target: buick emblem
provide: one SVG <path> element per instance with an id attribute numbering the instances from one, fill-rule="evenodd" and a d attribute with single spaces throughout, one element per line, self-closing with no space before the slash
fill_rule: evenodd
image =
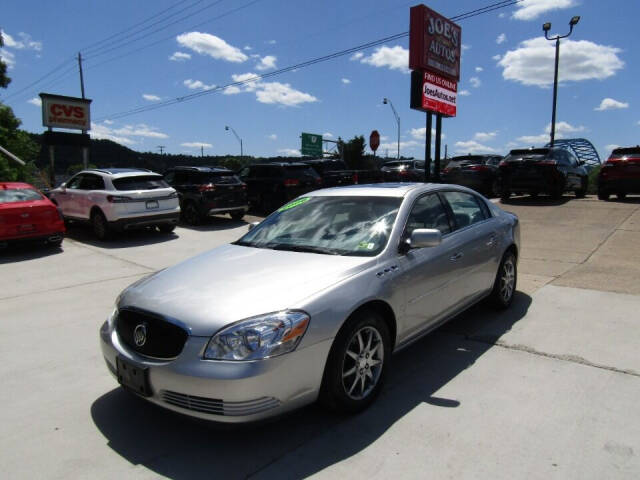
<path id="1" fill-rule="evenodd" d="M 147 337 L 147 323 L 141 323 L 136 326 L 134 330 L 133 335 L 134 342 L 136 346 L 141 347 L 146 343 Z"/>

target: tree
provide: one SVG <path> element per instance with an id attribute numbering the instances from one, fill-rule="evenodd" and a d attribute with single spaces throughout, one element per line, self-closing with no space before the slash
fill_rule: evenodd
<path id="1" fill-rule="evenodd" d="M 19 129 L 21 122 L 14 114 L 11 108 L 0 103 L 0 145 L 28 163 L 24 166 L 19 165 L 3 156 L 0 156 L 0 181 L 24 181 L 31 182 L 34 168 L 34 160 L 38 157 L 40 148 L 38 144 L 32 140 L 28 133 Z"/>
<path id="2" fill-rule="evenodd" d="M 7 63 L 3 62 L 0 56 L 0 87 L 6 89 L 11 81 L 11 78 L 6 75 L 7 71 Z M 4 41 L 2 36 L 2 32 L 0 30 L 0 48 L 4 47 Z"/>
<path id="3" fill-rule="evenodd" d="M 350 140 L 342 145 L 342 152 L 345 163 L 352 169 L 363 169 L 363 160 L 365 148 L 365 141 L 364 136 L 360 135 L 361 136 L 355 136 Z"/>

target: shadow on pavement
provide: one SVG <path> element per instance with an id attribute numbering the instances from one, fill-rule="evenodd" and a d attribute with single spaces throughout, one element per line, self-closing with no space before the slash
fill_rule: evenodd
<path id="1" fill-rule="evenodd" d="M 262 220 L 262 218 L 257 218 L 250 215 L 246 215 L 240 220 L 234 220 L 226 216 L 214 216 L 206 218 L 199 225 L 190 225 L 182 221 L 181 220 L 180 227 L 196 231 L 215 231 L 226 230 L 245 226 L 252 222 Z"/>
<path id="2" fill-rule="evenodd" d="M 170 233 L 162 233 L 154 228 L 147 228 L 143 229 L 129 230 L 122 232 L 112 232 L 110 239 L 103 241 L 96 239 L 91 228 L 84 225 L 71 224 L 67 228 L 67 237 L 75 241 L 102 248 L 111 249 L 134 247 L 162 243 L 178 239 L 178 235 L 174 232 Z"/>
<path id="3" fill-rule="evenodd" d="M 176 479 L 197 478 L 245 478 L 253 474 L 266 478 L 297 478 L 309 476 L 360 452 L 377 440 L 391 427 L 419 405 L 427 404 L 435 408 L 456 408 L 461 404 L 458 399 L 437 397 L 435 393 L 464 370 L 472 367 L 476 360 L 493 347 L 492 341 L 500 337 L 525 315 L 531 303 L 530 297 L 518 291 L 509 310 L 498 313 L 484 306 L 477 306 L 457 317 L 446 325 L 394 356 L 385 387 L 376 401 L 367 411 L 355 416 L 342 416 L 313 405 L 275 420 L 252 425 L 230 426 L 198 421 L 161 409 L 117 388 L 98 398 L 91 406 L 91 416 L 96 426 L 108 441 L 108 446 L 133 465 L 142 465 L 157 474 Z M 286 455 L 284 467 L 278 463 Z"/>
<path id="4" fill-rule="evenodd" d="M 63 242 L 62 247 L 54 246 L 41 243 L 29 243 L 14 245 L 9 245 L 0 249 L 0 264 L 5 264 L 31 260 L 42 258 L 58 254 L 63 253 L 64 241 Z"/>

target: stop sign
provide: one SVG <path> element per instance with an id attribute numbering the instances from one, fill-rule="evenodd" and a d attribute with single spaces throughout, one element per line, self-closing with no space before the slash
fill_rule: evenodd
<path id="1" fill-rule="evenodd" d="M 370 148 L 375 152 L 379 146 L 380 142 L 380 136 L 377 130 L 373 130 L 370 135 L 369 142 Z"/>

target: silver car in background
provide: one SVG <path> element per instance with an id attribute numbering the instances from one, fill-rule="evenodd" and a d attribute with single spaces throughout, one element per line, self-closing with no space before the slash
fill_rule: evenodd
<path id="1" fill-rule="evenodd" d="M 108 367 L 122 386 L 158 405 L 187 415 L 225 422 L 245 422 L 273 416 L 319 399 L 339 411 L 356 412 L 368 406 L 380 391 L 392 354 L 486 297 L 499 309 L 510 306 L 516 285 L 519 232 L 518 219 L 471 190 L 460 186 L 406 183 L 351 186 L 315 191 L 284 205 L 234 243 L 219 247 L 138 281 L 120 293 L 114 309 L 100 330 L 101 348 Z"/>

